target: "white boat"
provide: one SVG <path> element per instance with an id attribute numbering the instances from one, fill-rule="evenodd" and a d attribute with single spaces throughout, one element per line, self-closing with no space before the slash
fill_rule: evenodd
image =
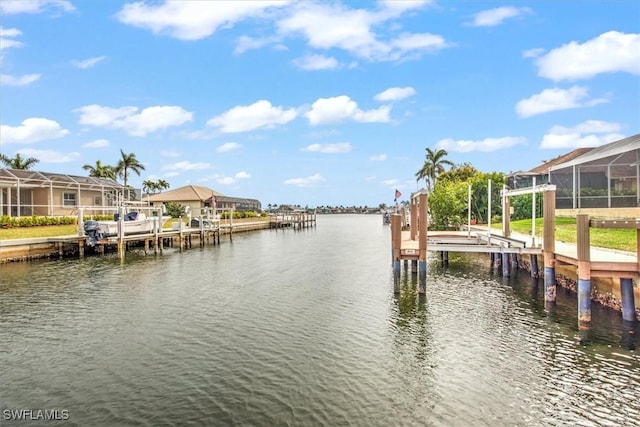
<path id="1" fill-rule="evenodd" d="M 145 213 L 137 211 L 126 213 L 122 222 L 124 229 L 124 235 L 141 234 L 146 234 L 153 233 L 156 229 L 160 230 L 164 221 L 170 217 L 147 217 Z M 118 236 L 118 231 L 119 215 L 115 214 L 113 220 L 101 220 L 99 221 L 91 220 L 84 222 L 84 230 L 87 237 L 87 245 L 94 246 L 98 241 L 107 237 Z"/>

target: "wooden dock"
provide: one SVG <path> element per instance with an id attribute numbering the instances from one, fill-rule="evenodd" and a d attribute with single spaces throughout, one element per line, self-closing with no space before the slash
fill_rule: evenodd
<path id="1" fill-rule="evenodd" d="M 542 240 L 536 245 L 533 239 L 529 242 L 525 236 L 512 236 L 507 215 L 503 224 L 503 232 L 495 232 L 489 227 L 482 229 L 474 229 L 469 226 L 467 230 L 443 232 L 428 230 L 428 195 L 424 192 L 418 192 L 412 195 L 409 225 L 403 223 L 406 217 L 404 213 L 391 214 L 392 261 L 395 291 L 399 291 L 401 261 L 412 262 L 412 271 L 418 273 L 419 293 L 426 293 L 427 252 L 437 251 L 442 253 L 442 259 L 447 260 L 449 252 L 484 253 L 490 254 L 492 267 L 502 267 L 503 276 L 509 276 L 511 265 L 518 265 L 516 261 L 519 256 L 529 256 L 531 261 L 531 274 L 538 276 L 538 257 L 542 256 L 544 263 L 545 302 L 556 303 L 556 267 L 565 265 L 576 266 L 578 275 L 578 318 L 580 328 L 588 328 L 591 321 L 591 277 L 613 278 L 620 281 L 623 320 L 636 321 L 636 308 L 633 281 L 640 277 L 640 219 L 612 220 L 591 219 L 585 214 L 577 214 L 577 244 L 571 245 L 555 241 L 555 186 L 546 186 L 539 188 L 543 193 L 544 224 Z M 636 229 L 637 249 L 633 256 L 597 250 L 590 245 L 589 228 L 613 228 Z M 506 191 L 503 196 L 503 211 L 508 212 L 509 195 Z"/>

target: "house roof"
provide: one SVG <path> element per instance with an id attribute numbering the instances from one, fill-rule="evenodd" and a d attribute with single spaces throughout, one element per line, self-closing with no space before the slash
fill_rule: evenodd
<path id="1" fill-rule="evenodd" d="M 554 170 L 562 169 L 576 165 L 591 164 L 596 164 L 600 166 L 608 164 L 624 164 L 629 165 L 633 163 L 637 164 L 640 160 L 640 133 L 632 136 L 619 140 L 594 148 L 587 152 L 579 156 L 555 165 L 549 169 Z"/>
<path id="2" fill-rule="evenodd" d="M 155 202 L 165 202 L 174 201 L 178 202 L 195 201 L 205 201 L 210 199 L 212 195 L 219 196 L 224 196 L 223 194 L 215 191 L 207 187 L 192 185 L 188 185 L 182 187 L 156 194 L 149 195 L 148 197 L 143 198 L 144 201 Z"/>
<path id="3" fill-rule="evenodd" d="M 570 161 L 589 152 L 595 148 L 591 147 L 587 147 L 585 148 L 579 148 L 544 163 L 528 171 L 531 174 L 546 174 L 556 165 Z"/>
<path id="4" fill-rule="evenodd" d="M 82 176 L 26 170 L 5 168 L 0 168 L 0 182 L 15 181 L 19 181 L 22 185 L 37 186 L 47 186 L 51 185 L 55 187 L 68 187 L 73 188 L 79 185 L 84 188 L 92 188 L 96 189 L 105 187 L 120 189 L 124 187 L 115 180 L 108 178 L 101 178 L 86 176 Z"/>

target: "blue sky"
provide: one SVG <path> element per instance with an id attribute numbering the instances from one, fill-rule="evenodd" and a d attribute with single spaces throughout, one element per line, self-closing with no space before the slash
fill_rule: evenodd
<path id="1" fill-rule="evenodd" d="M 1 0 L 0 5 L 0 151 L 10 157 L 20 154 L 41 159 L 36 170 L 84 175 L 83 164 L 116 164 L 122 150 L 136 155 L 146 168 L 140 177 L 134 175 L 129 183 L 139 188 L 144 179 L 165 179 L 174 188 L 189 184 L 203 185 L 230 196 L 256 198 L 266 204 L 335 205 L 365 205 L 392 204 L 396 187 L 406 196 L 417 189 L 415 174 L 424 161 L 425 148 L 446 149 L 453 163 L 470 163 L 483 172 L 527 170 L 577 147 L 599 145 L 640 132 L 640 1 L 446 1 L 335 2 L 291 1 L 193 1 L 158 2 Z"/>

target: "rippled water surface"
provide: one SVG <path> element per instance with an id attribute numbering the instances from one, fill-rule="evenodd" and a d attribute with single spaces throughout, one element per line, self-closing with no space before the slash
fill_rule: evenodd
<path id="1" fill-rule="evenodd" d="M 453 426 L 640 425 L 640 355 L 633 349 L 640 344 L 638 324 L 624 325 L 618 313 L 594 305 L 592 330 L 581 334 L 577 328 L 575 296 L 560 290 L 556 307 L 544 307 L 541 283 L 524 274 L 505 279 L 488 268 L 488 257 L 450 254 L 448 267 L 442 267 L 434 254 L 430 261 L 426 297 L 418 297 L 415 277 L 403 272 L 400 295 L 394 295 L 390 255 L 390 232 L 378 216 L 319 216 L 317 229 L 266 231 L 235 235 L 232 243 L 223 237 L 222 245 L 151 255 L 129 253 L 123 263 L 111 256 L 0 265 L 0 409 L 66 409 L 74 425 L 260 425 Z M 3 417 L 0 425 L 15 425 Z"/>

